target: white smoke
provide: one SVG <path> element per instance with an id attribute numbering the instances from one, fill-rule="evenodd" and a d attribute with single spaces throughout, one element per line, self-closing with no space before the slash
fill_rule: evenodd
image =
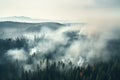
<path id="1" fill-rule="evenodd" d="M 105 61 L 109 60 L 110 56 L 106 49 L 107 42 L 112 39 L 116 39 L 119 38 L 119 32 L 120 30 L 119 25 L 114 24 L 110 25 L 99 25 L 101 24 L 91 25 L 88 24 L 84 26 L 79 25 L 75 26 L 70 26 L 60 27 L 56 30 L 54 30 L 48 27 L 44 27 L 38 32 L 23 32 L 22 35 L 23 36 L 29 40 L 28 42 L 29 52 L 27 52 L 23 49 L 18 50 L 18 49 L 8 51 L 7 54 L 9 56 L 14 60 L 16 59 L 21 61 L 22 60 L 26 61 L 30 59 L 28 58 L 33 58 L 31 59 L 32 61 L 30 65 L 29 65 L 26 63 L 22 64 L 25 65 L 25 70 L 27 66 L 30 68 L 34 65 L 41 64 L 38 62 L 47 57 L 49 57 L 54 61 L 63 61 L 63 62 L 71 60 L 73 64 L 77 65 L 82 66 L 84 62 L 93 63 L 91 62 L 98 61 Z"/>
<path id="2" fill-rule="evenodd" d="M 12 60 L 13 60 L 26 61 L 27 60 L 27 56 L 25 51 L 21 49 L 22 50 L 15 49 L 7 51 L 6 55 L 7 54 L 10 58 L 11 56 Z"/>

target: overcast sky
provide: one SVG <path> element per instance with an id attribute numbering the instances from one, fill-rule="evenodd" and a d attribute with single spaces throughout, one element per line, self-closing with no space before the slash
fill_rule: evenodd
<path id="1" fill-rule="evenodd" d="M 33 18 L 42 19 L 58 20 L 62 20 L 79 21 L 83 21 L 99 19 L 120 19 L 120 0 L 0 0 L 0 17 L 17 16 L 25 16 Z"/>

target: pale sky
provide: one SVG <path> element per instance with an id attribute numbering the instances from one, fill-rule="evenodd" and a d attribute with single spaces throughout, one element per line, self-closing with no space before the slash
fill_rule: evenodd
<path id="1" fill-rule="evenodd" d="M 95 20 L 98 19 L 120 19 L 120 0 L 0 0 L 0 17 L 18 16 L 25 16 L 37 19 L 41 19 L 58 20 L 62 20 L 79 21 Z"/>

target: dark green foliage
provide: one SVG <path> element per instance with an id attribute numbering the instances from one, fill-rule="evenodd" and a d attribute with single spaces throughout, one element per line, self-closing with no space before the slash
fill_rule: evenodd
<path id="1" fill-rule="evenodd" d="M 16 49 L 24 48 L 26 48 L 24 47 L 28 44 L 26 42 L 27 40 L 23 38 L 16 38 L 15 40 L 11 39 L 7 39 L 3 40 L 5 39 L 0 39 L 0 54 L 5 52 L 10 49 L 15 49 L 18 48 Z"/>
<path id="2" fill-rule="evenodd" d="M 14 62 L 6 61 L 5 60 L 3 56 L 4 56 L 3 52 L 4 53 L 10 49 L 21 49 L 27 50 L 27 44 L 25 39 L 20 39 L 18 38 L 15 40 L 8 39 L 4 40 L 0 39 L 0 80 L 120 80 L 120 61 L 119 56 L 115 56 L 112 58 L 107 62 L 99 62 L 94 64 L 90 64 L 86 67 L 82 67 L 74 66 L 71 62 L 68 64 L 67 65 L 62 62 L 53 62 L 51 65 L 49 60 L 46 61 L 46 65 L 45 68 L 41 68 L 40 64 L 39 66 L 38 64 L 36 69 L 34 70 L 36 71 L 26 71 L 19 65 L 18 61 Z M 116 46 L 115 44 L 116 48 L 113 50 L 112 50 L 114 45 L 115 43 L 111 42 L 111 45 L 113 45 L 108 47 L 110 48 L 112 53 L 119 54 L 120 51 L 118 50 L 119 48 L 119 46 Z M 28 62 L 29 63 L 31 62 L 31 58 Z M 116 40 L 116 43 L 118 45 L 119 43 L 118 44 Z M 41 62 L 40 62 L 41 64 L 43 63 Z"/>
<path id="3" fill-rule="evenodd" d="M 42 68 L 38 65 L 36 70 L 34 71 L 26 71 L 22 68 L 19 67 L 19 70 L 18 67 L 19 66 L 14 66 L 16 65 L 15 64 L 17 65 L 17 63 L 18 62 L 14 63 L 14 64 L 10 63 L 6 65 L 2 66 L 0 66 L 0 80 L 120 80 L 120 60 L 118 59 L 114 59 L 116 60 L 112 60 L 108 62 L 103 62 L 92 65 L 88 65 L 85 69 L 85 67 L 80 67 L 74 66 L 70 64 L 66 65 L 62 62 L 53 62 L 53 63 L 51 66 L 48 59 L 46 63 L 46 67 L 41 69 Z M 69 68 L 65 67 L 68 66 L 69 66 Z"/>

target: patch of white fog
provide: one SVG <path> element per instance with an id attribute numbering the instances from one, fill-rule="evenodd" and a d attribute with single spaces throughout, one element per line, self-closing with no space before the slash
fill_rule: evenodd
<path id="1" fill-rule="evenodd" d="M 13 60 L 26 61 L 28 57 L 27 57 L 26 53 L 23 49 L 17 50 L 19 49 L 15 49 L 7 51 L 7 53 L 5 53 L 13 59 Z"/>
<path id="2" fill-rule="evenodd" d="M 29 65 L 24 63 L 23 65 L 25 65 L 25 69 L 27 69 L 27 66 L 30 70 L 34 65 L 40 64 L 39 61 L 41 61 L 42 57 L 45 55 L 49 55 L 50 53 L 52 54 L 54 58 L 55 61 L 62 61 L 65 63 L 70 61 L 74 64 L 80 66 L 82 66 L 85 62 L 87 63 L 91 63 L 95 60 L 96 61 L 105 61 L 109 60 L 110 56 L 110 55 L 106 50 L 106 45 L 109 40 L 112 39 L 118 38 L 119 35 L 115 33 L 117 29 L 119 33 L 120 28 L 118 27 L 114 27 L 117 25 L 85 25 L 84 27 L 79 25 L 80 26 L 69 26 L 61 27 L 56 30 L 52 30 L 52 29 L 48 27 L 44 27 L 39 31 L 41 32 L 36 32 L 26 33 L 22 35 L 29 40 L 28 42 L 29 52 L 27 56 L 26 53 L 23 49 L 18 50 L 18 49 L 13 50 L 9 50 L 7 53 L 7 55 L 12 57 L 13 60 L 17 59 L 18 60 L 27 60 L 28 58 L 28 56 L 33 56 L 32 63 L 33 61 L 33 63 Z M 77 31 L 76 34 L 78 35 L 76 40 L 73 40 L 69 46 L 67 47 L 63 47 L 66 45 L 67 45 L 70 38 L 71 37 L 66 36 L 65 33 L 70 32 L 75 32 L 73 31 Z M 57 53 L 58 54 L 54 55 L 55 54 L 50 52 L 54 52 L 56 49 Z M 61 55 L 62 52 L 65 55 Z M 34 58 L 33 54 L 34 55 L 36 56 Z M 44 65 L 45 67 L 45 64 L 41 64 Z M 60 46 L 62 47 L 59 47 Z"/>

